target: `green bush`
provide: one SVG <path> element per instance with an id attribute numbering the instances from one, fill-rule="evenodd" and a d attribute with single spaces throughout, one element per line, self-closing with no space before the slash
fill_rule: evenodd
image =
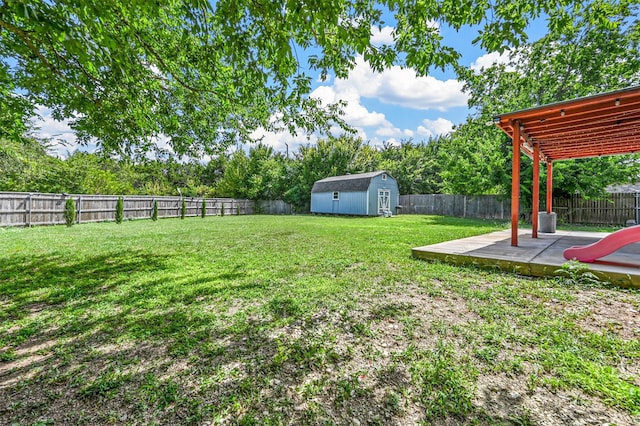
<path id="1" fill-rule="evenodd" d="M 224 212 L 225 208 L 224 203 L 221 203 L 221 207 L 220 214 L 221 217 L 224 217 L 225 211 Z"/>
<path id="2" fill-rule="evenodd" d="M 121 224 L 124 218 L 124 204 L 123 197 L 119 197 L 117 201 L 116 208 L 116 213 L 115 220 L 117 224 Z"/>
<path id="3" fill-rule="evenodd" d="M 202 200 L 201 215 L 202 218 L 205 218 L 206 216 L 207 209 L 206 204 L 206 199 L 203 198 Z"/>
<path id="4" fill-rule="evenodd" d="M 154 200 L 153 205 L 153 209 L 151 218 L 153 221 L 157 221 L 158 217 L 158 204 L 157 200 Z"/>
<path id="5" fill-rule="evenodd" d="M 239 201 L 237 204 L 237 215 L 239 216 L 241 213 L 241 207 Z"/>
<path id="6" fill-rule="evenodd" d="M 181 202 L 180 218 L 183 219 L 185 218 L 186 212 L 186 202 L 183 198 Z"/>
<path id="7" fill-rule="evenodd" d="M 76 208 L 75 201 L 72 199 L 74 198 L 70 198 L 66 200 L 64 213 L 65 221 L 66 225 L 69 227 L 73 226 L 76 220 Z"/>

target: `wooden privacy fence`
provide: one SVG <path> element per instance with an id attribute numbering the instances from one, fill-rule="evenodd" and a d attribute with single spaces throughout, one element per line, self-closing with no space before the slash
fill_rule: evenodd
<path id="1" fill-rule="evenodd" d="M 562 223 L 583 224 L 620 225 L 626 225 L 627 221 L 633 220 L 638 224 L 640 217 L 637 216 L 640 212 L 640 193 L 613 193 L 602 199 L 598 199 L 586 200 L 579 196 L 573 196 L 569 198 L 562 198 L 554 199 L 553 204 L 553 211 L 557 212 L 558 221 Z"/>
<path id="2" fill-rule="evenodd" d="M 73 198 L 76 204 L 78 223 L 114 221 L 118 196 L 106 195 L 95 195 L 0 192 L 0 226 L 27 226 L 65 224 L 64 213 L 65 203 L 68 198 Z M 442 194 L 400 195 L 401 214 L 427 214 L 460 217 L 506 220 L 510 218 L 511 200 L 492 195 L 469 196 Z M 553 211 L 557 213 L 559 224 L 625 225 L 630 219 L 640 223 L 640 193 L 613 193 L 603 199 L 586 200 L 578 196 L 567 198 L 554 198 Z M 154 200 L 158 202 L 158 218 L 180 217 L 182 200 L 186 203 L 186 216 L 200 216 L 202 209 L 202 197 L 123 196 L 125 220 L 151 218 Z M 292 214 L 292 206 L 280 200 L 268 201 L 259 201 L 225 198 L 207 198 L 206 203 L 206 216 L 221 215 L 223 210 L 225 215 L 270 214 Z M 539 209 L 544 210 L 544 202 Z"/>
<path id="3" fill-rule="evenodd" d="M 553 211 L 557 213 L 558 222 L 568 224 L 626 225 L 627 221 L 633 220 L 640 224 L 640 193 L 611 193 L 606 198 L 586 200 L 577 195 L 569 198 L 553 198 Z M 423 194 L 419 195 L 404 195 L 400 196 L 401 213 L 418 214 L 427 214 L 462 217 L 504 220 L 509 220 L 511 212 L 511 201 L 495 195 L 468 196 L 443 194 Z M 545 210 L 544 201 L 540 207 L 541 212 Z M 530 215 L 527 211 L 526 217 L 530 219 Z"/>
<path id="4" fill-rule="evenodd" d="M 501 199 L 494 195 L 485 195 L 473 196 L 442 194 L 422 194 L 418 195 L 401 195 L 399 201 L 400 205 L 402 206 L 401 213 L 416 214 L 426 214 L 461 217 L 507 220 L 510 216 L 511 206 L 510 199 Z"/>
<path id="5" fill-rule="evenodd" d="M 64 211 L 66 201 L 69 197 L 74 199 L 77 213 L 76 218 L 77 223 L 108 221 L 115 221 L 116 205 L 119 196 L 103 195 L 79 195 L 31 193 L 0 192 L 0 226 L 27 226 L 65 224 Z M 186 216 L 200 216 L 202 211 L 202 198 L 190 197 L 132 196 L 122 196 L 124 207 L 123 211 L 125 220 L 151 218 L 155 200 L 158 205 L 158 218 L 180 217 L 181 213 L 182 199 L 186 205 Z M 254 213 L 255 203 L 251 200 L 224 198 L 206 199 L 206 215 L 245 215 Z"/>

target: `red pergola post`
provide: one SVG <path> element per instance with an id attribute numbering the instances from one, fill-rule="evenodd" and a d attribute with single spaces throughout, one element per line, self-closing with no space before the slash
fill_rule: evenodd
<path id="1" fill-rule="evenodd" d="M 546 202 L 546 211 L 549 215 L 552 211 L 552 198 L 553 176 L 553 166 L 552 161 L 548 160 L 547 163 L 547 179 Z"/>
<path id="2" fill-rule="evenodd" d="M 538 238 L 538 226 L 539 196 L 540 156 L 539 144 L 536 142 L 534 142 L 533 151 L 533 173 L 532 204 L 532 238 Z"/>
<path id="3" fill-rule="evenodd" d="M 512 164 L 512 180 L 511 203 L 511 246 L 518 246 L 518 231 L 519 209 L 520 176 L 520 122 L 515 120 L 512 122 L 513 134 L 512 141 L 513 145 Z"/>

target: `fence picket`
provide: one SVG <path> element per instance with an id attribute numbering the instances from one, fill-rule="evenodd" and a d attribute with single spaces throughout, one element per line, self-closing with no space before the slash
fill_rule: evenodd
<path id="1" fill-rule="evenodd" d="M 115 212 L 118 196 L 106 195 L 78 195 L 33 193 L 0 192 L 0 226 L 23 226 L 64 224 L 64 205 L 68 197 L 76 198 L 77 214 L 77 223 L 83 223 L 115 220 Z M 153 201 L 158 200 L 158 218 L 180 217 L 182 197 L 176 197 L 136 196 L 124 196 L 124 219 L 150 219 L 153 211 Z M 205 215 L 212 216 L 221 213 L 215 207 L 224 203 L 227 207 L 225 213 L 229 212 L 228 208 L 234 205 L 233 214 L 253 214 L 257 210 L 266 214 L 283 214 L 283 209 L 291 213 L 291 206 L 282 201 L 260 202 L 258 209 L 255 202 L 251 200 L 238 200 L 227 198 L 214 198 L 206 200 L 208 208 Z M 200 216 L 202 197 L 184 197 L 187 208 L 187 216 Z"/>
<path id="2" fill-rule="evenodd" d="M 64 203 L 69 196 L 77 199 L 77 223 L 83 223 L 115 220 L 115 206 L 119 196 L 107 195 L 80 195 L 0 192 L 0 226 L 26 226 L 64 224 Z M 493 195 L 466 196 L 441 194 L 400 195 L 401 212 L 411 214 L 427 214 L 504 220 L 510 216 L 510 200 Z M 630 193 L 617 193 L 598 200 L 586 200 L 576 195 L 566 199 L 554 197 L 553 210 L 558 216 L 558 222 L 570 224 L 623 225 L 629 220 L 637 220 L 639 213 L 640 194 Z M 227 198 L 206 198 L 207 216 L 221 215 L 224 207 L 224 215 L 251 214 L 257 212 L 265 214 L 292 214 L 293 207 L 281 200 L 265 201 L 240 200 Z M 179 217 L 182 197 L 124 196 L 126 219 L 142 219 L 151 218 L 154 200 L 158 201 L 158 218 Z M 202 204 L 202 197 L 184 197 L 187 209 L 187 216 L 200 216 Z M 545 207 L 542 202 L 541 212 Z"/>

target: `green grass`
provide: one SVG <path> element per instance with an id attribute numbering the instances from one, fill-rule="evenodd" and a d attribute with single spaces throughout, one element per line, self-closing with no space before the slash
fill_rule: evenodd
<path id="1" fill-rule="evenodd" d="M 393 424 L 454 422 L 468 424 L 532 424 L 528 403 L 512 404 L 508 412 L 480 402 L 482 378 L 521 385 L 531 395 L 563 393 L 608 407 L 605 415 L 640 415 L 640 384 L 636 377 L 640 360 L 640 332 L 610 321 L 599 326 L 591 321 L 598 306 L 614 303 L 640 312 L 640 293 L 603 286 L 582 286 L 575 280 L 543 280 L 411 259 L 410 248 L 502 229 L 504 224 L 429 216 L 406 216 L 390 218 L 235 216 L 110 223 L 24 229 L 0 229 L 0 424 L 39 424 L 350 424 L 357 418 L 364 424 Z"/>

